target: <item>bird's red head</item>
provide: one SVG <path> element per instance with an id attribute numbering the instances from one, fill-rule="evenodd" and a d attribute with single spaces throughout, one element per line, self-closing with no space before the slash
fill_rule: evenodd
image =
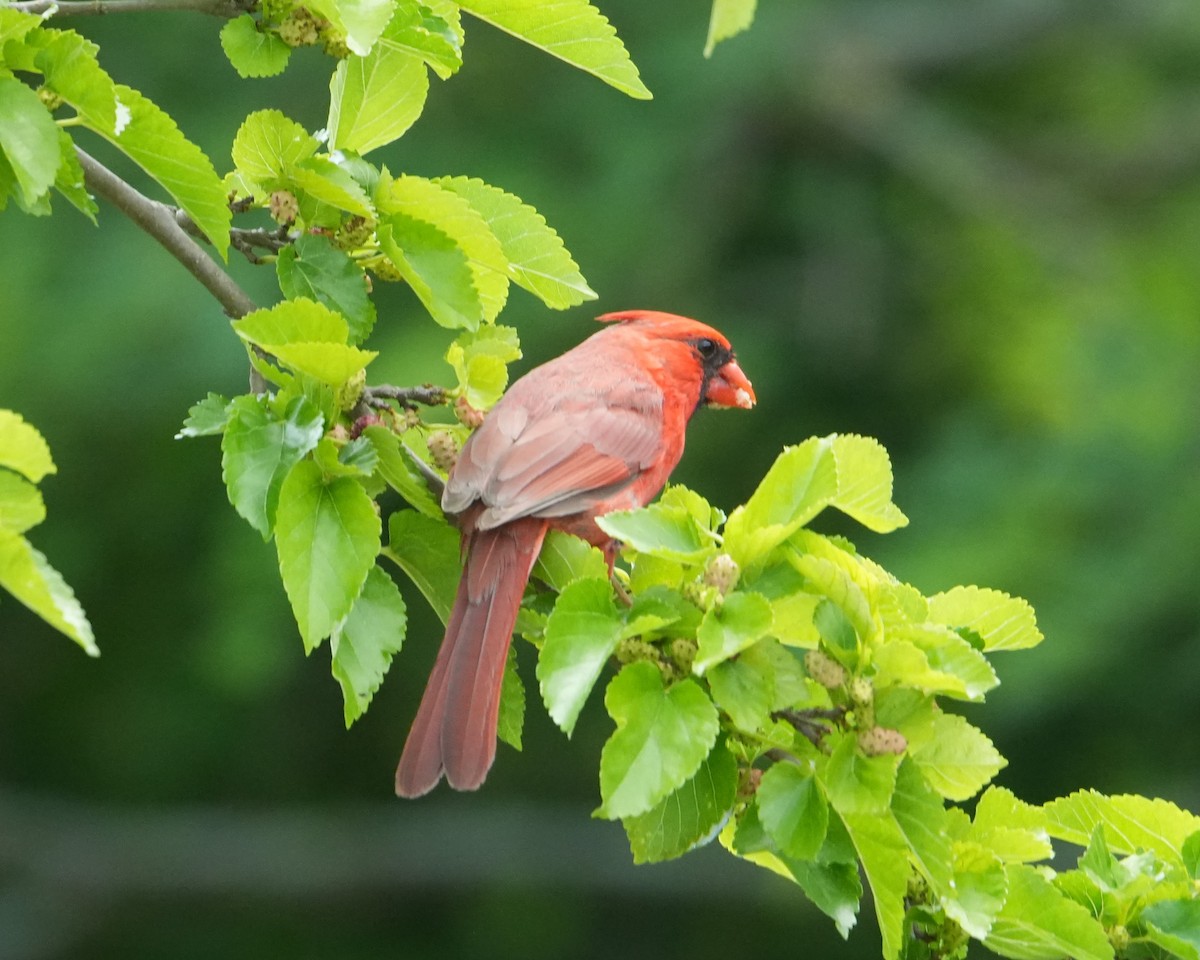
<path id="1" fill-rule="evenodd" d="M 604 314 L 597 318 L 600 322 L 626 324 L 632 329 L 641 328 L 659 338 L 679 341 L 690 347 L 703 372 L 703 390 L 700 403 L 707 406 L 748 409 L 754 406 L 756 398 L 752 384 L 738 365 L 731 344 L 719 331 L 696 320 L 664 312 L 647 310 L 629 310 Z"/>

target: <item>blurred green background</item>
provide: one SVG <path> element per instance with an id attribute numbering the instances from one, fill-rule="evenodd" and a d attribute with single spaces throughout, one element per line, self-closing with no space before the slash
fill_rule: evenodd
<path id="1" fill-rule="evenodd" d="M 471 20 L 462 74 L 435 87 L 418 126 L 378 157 L 394 171 L 477 175 L 533 203 L 561 233 L 601 300 L 559 316 L 517 291 L 501 319 L 520 328 L 528 367 L 581 340 L 600 311 L 647 306 L 696 315 L 728 333 L 761 398 L 754 413 L 699 414 L 677 478 L 729 508 L 746 497 L 783 444 L 834 431 L 874 434 L 890 449 L 908 529 L 882 538 L 821 518 L 922 591 L 978 582 L 1032 601 L 1048 640 L 1035 651 L 998 657 L 1003 686 L 970 714 L 1011 761 L 998 781 L 1033 802 L 1084 787 L 1158 795 L 1200 809 L 1200 269 L 1200 8 L 1185 0 L 763 0 L 755 28 L 702 60 L 706 5 L 602 0 L 657 99 L 643 104 Z M 188 406 L 209 391 L 243 391 L 246 363 L 218 308 L 166 254 L 109 208 L 98 231 L 62 202 L 51 219 L 0 215 L 0 406 L 18 409 L 48 437 L 60 471 L 44 485 L 51 518 L 32 535 L 85 602 L 104 655 L 93 662 L 6 596 L 0 603 L 0 958 L 514 957 L 877 957 L 879 939 L 868 903 L 848 944 L 786 883 L 710 848 L 674 864 L 633 868 L 620 826 L 595 820 L 597 754 L 611 727 L 595 697 L 568 743 L 537 705 L 529 650 L 520 651 L 530 697 L 524 754 L 503 747 L 484 791 L 403 803 L 391 797 L 391 774 L 441 631 L 413 590 L 409 641 L 367 716 L 347 732 L 325 647 L 306 660 L 277 577 L 274 552 L 225 503 L 216 440 L 172 440 Z M 330 62 L 307 50 L 281 80 L 239 82 L 220 54 L 216 20 L 174 12 L 64 22 L 102 43 L 102 64 L 167 109 L 224 171 L 232 133 L 249 110 L 275 106 L 314 129 L 324 124 Z M 430 377 L 448 340 L 401 290 L 381 292 L 373 380 L 406 384 Z M 276 297 L 270 270 L 232 266 L 259 303 Z"/>

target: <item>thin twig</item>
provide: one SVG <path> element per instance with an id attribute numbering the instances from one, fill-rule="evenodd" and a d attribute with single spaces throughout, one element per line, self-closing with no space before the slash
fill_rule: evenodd
<path id="1" fill-rule="evenodd" d="M 824 738 L 830 731 L 822 722 L 839 723 L 844 717 L 847 711 L 842 706 L 833 708 L 810 708 L 802 710 L 787 709 L 776 711 L 771 714 L 772 718 L 786 721 L 818 748 L 821 749 Z"/>
<path id="2" fill-rule="evenodd" d="M 188 234 L 177 222 L 172 207 L 148 198 L 77 146 L 76 153 L 83 170 L 87 188 L 110 203 L 156 240 L 190 272 L 215 298 L 230 318 L 238 318 L 257 309 L 257 305 L 241 288 Z M 252 391 L 259 393 L 267 388 L 265 382 L 257 371 L 252 369 L 250 378 Z"/>
<path id="3" fill-rule="evenodd" d="M 232 227 L 229 232 L 230 245 L 246 257 L 248 261 L 256 265 L 263 262 L 255 251 L 260 248 L 275 254 L 294 240 L 286 226 L 280 226 L 274 229 L 260 228 L 244 228 Z M 181 208 L 174 208 L 174 216 L 177 223 L 193 238 L 204 243 L 210 243 L 209 239 L 190 216 Z M 235 212 L 243 212 L 245 208 L 242 203 L 231 204 L 231 209 Z"/>
<path id="4" fill-rule="evenodd" d="M 368 386 L 363 390 L 362 401 L 372 407 L 386 406 L 388 401 L 396 401 L 406 407 L 412 407 L 416 404 L 431 406 L 444 405 L 449 400 L 445 388 L 429 384 L 410 387 L 400 387 L 389 385 Z"/>
<path id="5" fill-rule="evenodd" d="M 174 10 L 198 12 L 228 19 L 252 10 L 256 4 L 247 0 L 56 0 L 18 0 L 5 7 L 27 13 L 41 15 L 51 12 L 53 16 L 93 16 L 127 12 L 156 12 Z"/>

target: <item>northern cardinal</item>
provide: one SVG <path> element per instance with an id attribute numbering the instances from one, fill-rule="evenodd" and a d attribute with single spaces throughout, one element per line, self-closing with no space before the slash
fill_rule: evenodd
<path id="1" fill-rule="evenodd" d="M 494 759 L 501 685 L 508 651 L 523 592 L 547 530 L 560 528 L 603 548 L 611 566 L 617 546 L 595 523 L 596 516 L 645 505 L 660 491 L 683 453 L 686 422 L 700 406 L 751 408 L 756 400 L 752 386 L 736 362 L 729 342 L 717 330 L 694 320 L 655 311 L 626 311 L 598 318 L 612 324 L 561 356 L 529 372 L 514 383 L 465 444 L 445 486 L 441 504 L 448 515 L 456 515 L 463 537 L 464 568 L 443 641 L 396 772 L 396 793 L 403 797 L 419 797 L 434 788 L 444 774 L 454 789 L 475 790 L 482 783 Z"/>

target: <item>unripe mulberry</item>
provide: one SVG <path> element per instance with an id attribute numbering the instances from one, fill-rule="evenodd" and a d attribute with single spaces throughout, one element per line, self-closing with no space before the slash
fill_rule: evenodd
<path id="1" fill-rule="evenodd" d="M 862 731 L 858 734 L 858 744 L 865 754 L 870 757 L 884 755 L 899 755 L 904 753 L 907 748 L 907 741 L 903 734 L 894 729 L 876 726 Z"/>
<path id="2" fill-rule="evenodd" d="M 439 468 L 448 472 L 452 470 L 457 460 L 458 452 L 458 445 L 454 436 L 446 431 L 435 431 L 429 435 L 427 443 L 433 461 Z"/>
<path id="3" fill-rule="evenodd" d="M 472 406 L 467 400 L 465 396 L 458 396 L 454 404 L 454 412 L 457 419 L 465 426 L 472 430 L 477 429 L 482 423 L 484 419 L 484 412 Z"/>
<path id="4" fill-rule="evenodd" d="M 860 706 L 870 705 L 873 701 L 873 687 L 870 681 L 864 677 L 856 677 L 850 682 L 849 692 L 851 700 L 856 704 Z"/>
<path id="5" fill-rule="evenodd" d="M 372 219 L 360 215 L 356 215 L 349 218 L 338 230 L 335 237 L 335 243 L 338 248 L 344 250 L 351 250 L 361 246 L 368 241 L 375 229 L 375 223 Z"/>
<path id="6" fill-rule="evenodd" d="M 276 31 L 281 40 L 290 47 L 296 47 L 316 44 L 319 39 L 319 22 L 312 13 L 302 7 L 298 7 L 279 25 Z"/>
<path id="7" fill-rule="evenodd" d="M 808 673 L 815 681 L 828 689 L 833 689 L 839 687 L 846 682 L 847 676 L 845 668 L 835 660 L 820 650 L 810 650 L 805 656 L 805 666 Z"/>
<path id="8" fill-rule="evenodd" d="M 403 275 L 397 267 L 389 260 L 385 257 L 380 256 L 371 260 L 368 267 L 371 272 L 380 280 L 391 282 L 396 282 L 404 279 Z"/>
<path id="9" fill-rule="evenodd" d="M 717 589 L 721 595 L 727 595 L 737 583 L 740 573 L 739 565 L 727 554 L 721 553 L 711 557 L 706 566 L 703 577 L 704 583 Z"/>
<path id="10" fill-rule="evenodd" d="M 618 645 L 615 654 L 619 662 L 626 663 L 644 660 L 658 661 L 658 649 L 651 644 L 636 637 L 622 640 Z"/>
<path id="11" fill-rule="evenodd" d="M 671 655 L 682 671 L 686 674 L 691 672 L 697 651 L 697 642 L 691 639 L 679 637 L 672 640 L 669 647 Z"/>
<path id="12" fill-rule="evenodd" d="M 281 224 L 292 224 L 299 213 L 297 198 L 291 192 L 284 190 L 277 190 L 272 193 L 268 202 L 268 212 L 275 221 Z"/>

